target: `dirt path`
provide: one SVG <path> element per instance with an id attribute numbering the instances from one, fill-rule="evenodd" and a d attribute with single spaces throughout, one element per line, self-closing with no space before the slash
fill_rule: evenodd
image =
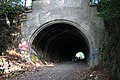
<path id="1" fill-rule="evenodd" d="M 82 75 L 81 73 L 85 72 L 83 71 L 89 68 L 88 67 L 85 63 L 80 62 L 76 63 L 69 62 L 66 62 L 57 64 L 53 67 L 45 67 L 41 68 L 33 69 L 30 71 L 25 72 L 28 74 L 24 74 L 17 78 L 17 79 L 18 80 L 84 80 L 82 79 L 86 76 Z M 10 79 L 12 80 L 16 80 L 16 79 Z M 81 74 L 81 77 L 80 75 Z"/>

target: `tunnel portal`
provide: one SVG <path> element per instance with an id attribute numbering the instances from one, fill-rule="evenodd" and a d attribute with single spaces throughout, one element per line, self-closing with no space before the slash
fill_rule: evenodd
<path id="1" fill-rule="evenodd" d="M 56 62 L 71 61 L 73 57 L 74 57 L 76 53 L 81 51 L 82 52 L 85 54 L 85 58 L 84 61 L 88 62 L 89 52 L 89 44 L 86 38 L 82 32 L 77 28 L 76 27 L 69 24 L 63 23 L 56 23 L 58 24 L 53 24 L 49 25 L 45 28 L 40 31 L 34 39 L 32 45 L 32 47 L 37 54 L 41 54 L 45 56 L 47 60 L 51 61 L 52 62 Z"/>

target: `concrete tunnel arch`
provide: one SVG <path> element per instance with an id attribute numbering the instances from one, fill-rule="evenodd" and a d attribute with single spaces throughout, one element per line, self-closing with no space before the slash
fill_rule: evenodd
<path id="1" fill-rule="evenodd" d="M 82 27 L 80 30 L 80 25 L 77 24 L 71 21 L 63 20 L 53 20 L 55 21 L 51 21 L 46 23 L 42 25 L 34 32 L 30 38 L 30 40 L 29 40 L 31 48 L 38 54 L 41 54 L 46 56 L 47 60 L 51 61 L 52 62 L 58 61 L 59 62 L 66 61 L 70 61 L 75 54 L 80 51 L 81 51 L 85 54 L 85 58 L 84 60 L 88 65 L 89 61 L 90 51 L 91 45 L 88 38 L 88 34 L 87 36 L 84 32 L 84 30 Z"/>

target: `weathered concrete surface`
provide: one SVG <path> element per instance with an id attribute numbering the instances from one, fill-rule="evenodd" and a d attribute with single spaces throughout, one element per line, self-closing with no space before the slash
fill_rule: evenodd
<path id="1" fill-rule="evenodd" d="M 39 32 L 47 26 L 40 26 L 44 24 L 50 25 L 48 24 L 55 24 L 59 22 L 67 23 L 72 25 L 79 29 L 84 35 L 87 39 L 89 43 L 90 47 L 90 56 L 92 56 L 93 50 L 98 49 L 98 51 L 97 53 L 99 53 L 99 47 L 104 31 L 104 29 L 103 20 L 95 14 L 97 14 L 96 6 L 91 6 L 90 8 L 89 1 L 90 0 L 35 0 L 37 1 L 33 1 L 33 9 L 32 13 L 28 13 L 27 15 L 27 19 L 22 28 L 22 36 L 31 43 L 34 39 L 34 38 L 38 33 Z M 91 60 L 91 57 L 88 63 L 90 66 L 94 66 L 94 65 L 98 64 L 98 54 L 96 55 L 96 60 Z"/>

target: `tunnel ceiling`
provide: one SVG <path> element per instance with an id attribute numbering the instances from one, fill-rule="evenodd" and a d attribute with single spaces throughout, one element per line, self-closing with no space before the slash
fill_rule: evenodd
<path id="1" fill-rule="evenodd" d="M 48 59 L 52 59 L 55 58 L 55 57 L 61 61 L 71 60 L 71 59 L 76 53 L 80 51 L 84 52 L 86 57 L 88 57 L 89 53 L 88 55 L 89 51 L 89 45 L 85 37 L 86 36 L 83 36 L 79 29 L 78 29 L 75 27 L 71 25 L 63 23 L 56 23 L 58 24 L 53 24 L 48 26 L 38 33 L 38 34 L 35 38 L 32 44 L 33 49 L 35 49 L 35 51 L 40 52 L 38 53 L 44 52 L 48 55 L 46 56 L 50 58 Z"/>

